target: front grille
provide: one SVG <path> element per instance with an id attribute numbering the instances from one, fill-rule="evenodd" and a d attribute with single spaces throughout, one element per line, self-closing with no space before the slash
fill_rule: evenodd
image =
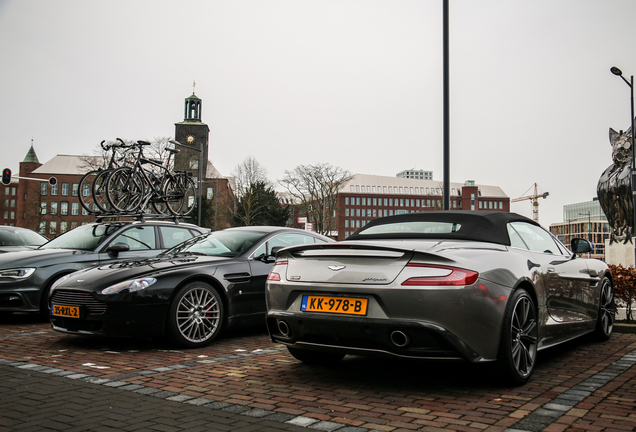
<path id="1" fill-rule="evenodd" d="M 107 305 L 97 300 L 88 292 L 67 290 L 56 290 L 51 298 L 51 303 L 69 306 L 84 306 L 89 314 L 97 315 L 102 314 L 106 311 Z"/>

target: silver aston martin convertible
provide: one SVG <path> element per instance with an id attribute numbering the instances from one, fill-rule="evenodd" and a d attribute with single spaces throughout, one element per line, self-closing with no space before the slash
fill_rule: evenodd
<path id="1" fill-rule="evenodd" d="M 280 251 L 267 283 L 267 326 L 273 342 L 285 344 L 295 358 L 307 363 L 327 363 L 340 361 L 345 354 L 364 355 L 376 354 L 419 359 L 463 359 L 473 362 L 498 361 L 509 382 L 520 385 L 528 380 L 534 368 L 537 351 L 588 333 L 606 341 L 612 333 L 615 312 L 611 273 L 604 262 L 579 256 L 592 250 L 591 244 L 585 239 L 573 239 L 569 250 L 536 222 L 514 213 L 454 211 L 431 212 L 376 218 L 348 239 L 339 243 L 296 246 Z"/>

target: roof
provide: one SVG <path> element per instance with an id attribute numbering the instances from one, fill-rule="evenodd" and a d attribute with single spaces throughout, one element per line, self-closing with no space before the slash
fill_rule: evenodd
<path id="1" fill-rule="evenodd" d="M 379 188 L 391 187 L 406 188 L 421 188 L 428 189 L 431 193 L 414 193 L 417 195 L 437 195 L 442 196 L 443 187 L 443 182 L 434 180 L 424 180 L 403 178 L 387 176 L 381 176 L 362 174 L 355 174 L 342 184 L 340 189 L 340 193 L 352 192 L 352 185 L 354 189 L 353 193 L 387 193 L 385 192 L 379 192 Z M 480 191 L 482 197 L 492 197 L 509 198 L 499 186 L 480 185 L 476 185 Z M 452 196 L 459 196 L 458 192 L 465 186 L 464 183 L 451 182 L 450 187 L 456 191 Z M 357 187 L 364 187 L 368 190 L 362 191 L 358 191 Z M 409 195 L 414 195 L 412 191 Z M 439 189 L 440 193 L 435 192 Z"/>
<path id="2" fill-rule="evenodd" d="M 37 156 L 33 147 L 33 145 L 32 144 L 23 161 L 23 162 L 34 163 L 39 163 L 38 157 Z"/>
<path id="3" fill-rule="evenodd" d="M 75 174 L 82 175 L 92 168 L 90 166 L 87 162 L 87 156 L 71 155 L 57 155 L 33 171 L 33 173 L 40 174 Z"/>
<path id="4" fill-rule="evenodd" d="M 391 216 L 372 220 L 362 229 L 350 236 L 347 240 L 378 239 L 435 239 L 466 240 L 488 242 L 506 245 L 510 245 L 507 223 L 511 222 L 520 221 L 539 226 L 539 224 L 533 220 L 515 213 L 503 212 L 496 212 L 456 210 L 458 211 L 432 211 Z M 440 232 L 428 232 L 427 228 L 431 228 L 431 224 L 416 224 L 419 222 L 424 222 L 458 224 L 451 230 Z M 377 234 L 373 233 L 376 227 L 390 224 L 403 224 L 404 232 L 388 232 L 380 230 Z"/>

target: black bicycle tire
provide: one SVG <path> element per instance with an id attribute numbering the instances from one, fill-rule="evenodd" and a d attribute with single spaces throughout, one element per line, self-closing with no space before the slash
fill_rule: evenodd
<path id="1" fill-rule="evenodd" d="M 91 198 L 87 200 L 84 199 L 84 184 L 88 181 L 91 176 L 97 176 L 100 172 L 100 170 L 91 170 L 83 175 L 78 185 L 78 200 L 82 208 L 91 214 L 97 213 L 95 209 L 91 207 L 90 203 L 94 203 L 94 197 L 92 191 L 94 180 L 90 182 L 90 189 L 86 196 Z"/>
<path id="2" fill-rule="evenodd" d="M 124 213 L 130 213 L 138 211 L 143 201 L 145 188 L 145 182 L 142 176 L 130 167 L 121 167 L 114 170 L 108 177 L 106 189 L 108 200 L 112 207 L 119 212 Z M 127 176 L 128 182 L 132 178 L 133 189 L 138 190 L 126 191 L 120 191 L 115 183 L 125 171 L 131 171 Z"/>

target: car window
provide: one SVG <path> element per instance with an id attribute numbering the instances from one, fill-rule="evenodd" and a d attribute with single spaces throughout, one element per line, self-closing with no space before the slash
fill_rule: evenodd
<path id="1" fill-rule="evenodd" d="M 120 234 L 112 240 L 110 244 L 111 246 L 117 243 L 127 243 L 131 251 L 146 250 L 156 249 L 156 243 L 154 226 L 136 226 Z"/>
<path id="2" fill-rule="evenodd" d="M 80 226 L 65 233 L 59 236 L 40 247 L 43 249 L 55 249 L 57 248 L 66 249 L 93 250 L 116 231 L 123 226 L 120 224 L 96 224 Z"/>
<path id="3" fill-rule="evenodd" d="M 538 226 L 523 222 L 511 222 L 510 225 L 518 234 L 531 251 L 554 254 L 558 255 L 562 255 L 561 250 L 550 234 Z"/>
<path id="4" fill-rule="evenodd" d="M 49 241 L 46 238 L 30 230 L 10 229 L 4 230 L 0 230 L 0 246 L 39 246 Z"/>
<path id="5" fill-rule="evenodd" d="M 270 254 L 273 247 L 286 247 L 304 244 L 312 244 L 318 242 L 325 243 L 325 241 L 321 239 L 317 239 L 314 237 L 309 235 L 293 233 L 286 233 L 273 237 L 263 244 L 254 252 L 253 256 L 258 257 Z"/>
<path id="6" fill-rule="evenodd" d="M 182 228 L 178 227 L 164 226 L 160 226 L 159 229 L 162 235 L 164 248 L 171 248 L 193 237 L 193 234 L 187 229 Z"/>
<path id="7" fill-rule="evenodd" d="M 508 224 L 507 228 L 511 243 L 511 246 L 514 247 L 527 250 L 528 248 L 524 242 L 523 241 L 521 237 L 513 227 L 509 224 Z"/>

